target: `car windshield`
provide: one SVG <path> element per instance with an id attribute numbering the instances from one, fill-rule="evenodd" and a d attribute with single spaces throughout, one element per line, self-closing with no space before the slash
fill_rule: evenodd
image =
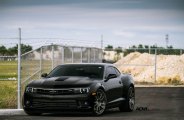
<path id="1" fill-rule="evenodd" d="M 103 79 L 104 70 L 104 66 L 98 65 L 60 65 L 62 66 L 58 66 L 53 70 L 49 73 L 48 77 L 52 77 L 67 76 L 79 76 L 92 78 L 97 79 Z"/>

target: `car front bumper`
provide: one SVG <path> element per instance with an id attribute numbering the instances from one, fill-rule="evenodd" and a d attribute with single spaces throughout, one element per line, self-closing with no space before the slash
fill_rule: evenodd
<path id="1" fill-rule="evenodd" d="M 90 110 L 92 107 L 93 103 L 92 96 L 90 96 L 87 94 L 83 94 L 65 95 L 49 95 L 35 94 L 25 93 L 23 99 L 23 109 L 27 111 L 32 111 L 49 112 L 63 112 L 69 110 Z"/>

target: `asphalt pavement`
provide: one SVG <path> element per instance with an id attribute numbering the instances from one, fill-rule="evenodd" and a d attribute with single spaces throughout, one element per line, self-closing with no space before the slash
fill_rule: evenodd
<path id="1" fill-rule="evenodd" d="M 184 87 L 136 87 L 136 103 L 135 110 L 132 112 L 120 112 L 118 109 L 114 108 L 116 109 L 107 110 L 104 114 L 104 115 L 97 117 L 92 116 L 90 113 L 76 113 L 78 112 L 72 113 L 51 114 L 44 114 L 41 116 L 29 116 L 24 113 L 23 110 L 13 110 L 13 112 L 10 111 L 12 110 L 0 110 L 0 120 L 67 120 L 65 119 L 72 120 L 121 120 L 172 120 L 184 120 Z"/>

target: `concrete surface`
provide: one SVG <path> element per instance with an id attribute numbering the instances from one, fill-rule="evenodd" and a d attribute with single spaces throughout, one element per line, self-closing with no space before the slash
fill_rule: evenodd
<path id="1" fill-rule="evenodd" d="M 121 120 L 152 120 L 184 120 L 184 87 L 136 87 L 136 104 L 135 111 L 131 112 L 121 112 L 117 109 L 115 109 L 107 110 L 104 115 L 99 117 L 95 117 L 88 113 L 71 113 L 51 114 L 45 114 L 41 116 L 29 116 L 24 113 L 23 110 L 0 110 L 0 120 L 52 120 L 63 120 L 67 119 L 74 120 L 114 120 L 112 119 Z"/>

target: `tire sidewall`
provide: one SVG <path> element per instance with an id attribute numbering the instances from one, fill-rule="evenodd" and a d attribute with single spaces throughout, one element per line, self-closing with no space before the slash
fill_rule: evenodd
<path id="1" fill-rule="evenodd" d="M 98 116 L 102 115 L 105 111 L 106 109 L 107 100 L 106 95 L 104 91 L 100 89 L 99 89 L 95 92 L 97 93 L 98 92 L 102 92 L 105 96 L 105 108 L 103 112 L 99 114 L 95 112 L 94 104 L 95 105 L 94 103 L 93 105 L 92 109 L 93 115 Z M 96 98 L 95 99 L 96 95 L 94 98 L 94 102 L 95 102 Z"/>

